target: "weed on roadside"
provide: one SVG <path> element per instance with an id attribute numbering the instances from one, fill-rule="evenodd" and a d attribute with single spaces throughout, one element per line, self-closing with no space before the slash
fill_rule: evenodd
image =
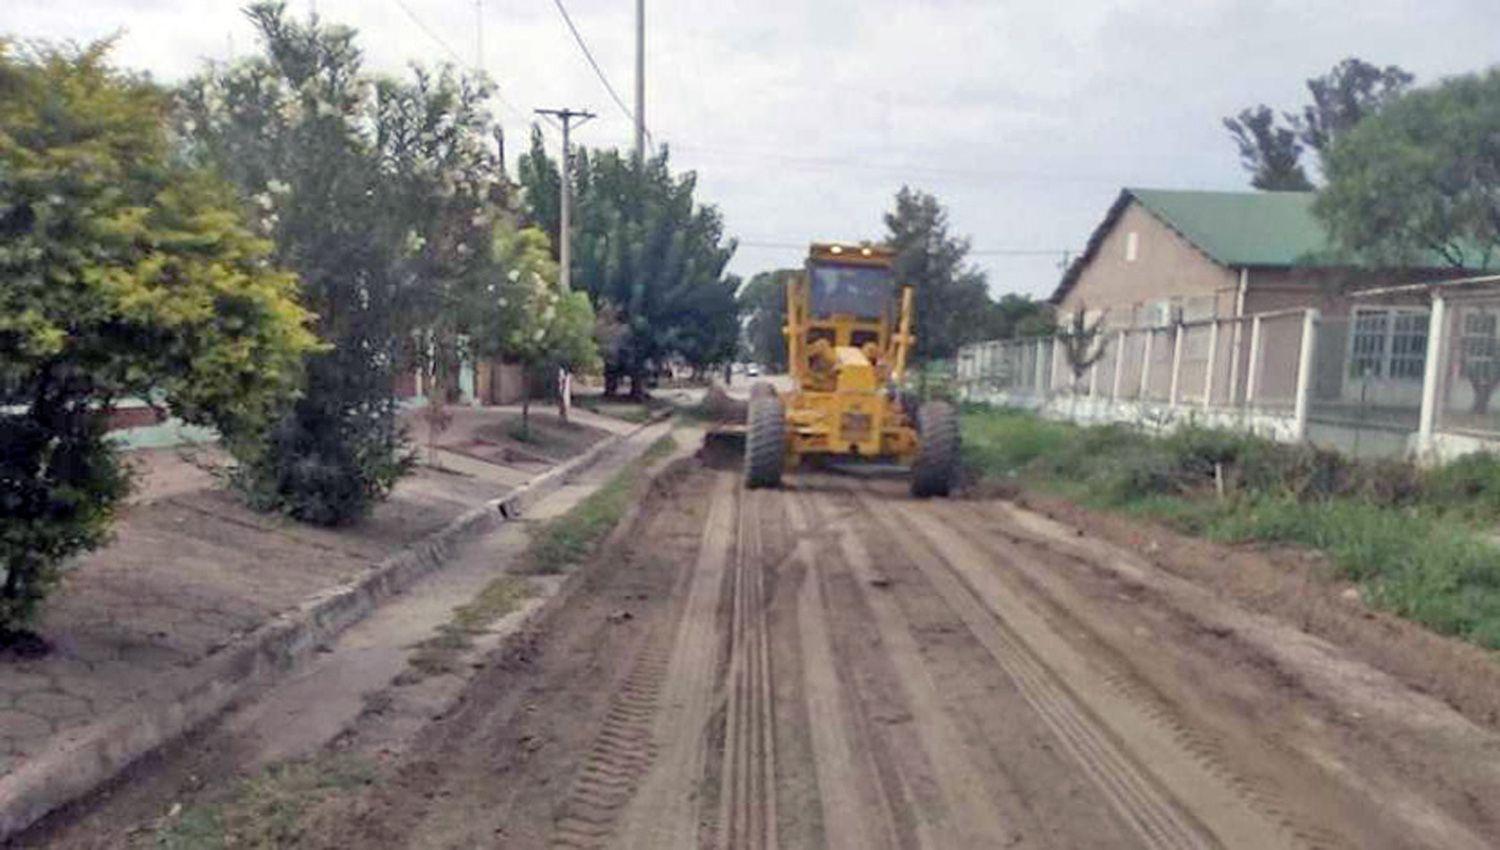
<path id="1" fill-rule="evenodd" d="M 1185 428 L 1161 438 L 1119 426 L 1085 427 L 1043 420 L 1026 413 L 969 409 L 964 414 L 965 457 L 973 478 L 998 477 L 1040 488 L 1093 508 L 1120 511 L 1166 523 L 1180 532 L 1227 542 L 1264 542 L 1297 545 L 1326 553 L 1340 578 L 1362 583 L 1367 600 L 1389 611 L 1488 648 L 1500 649 L 1500 549 L 1483 533 L 1500 515 L 1500 457 L 1479 454 L 1430 472 L 1396 461 L 1357 461 L 1311 446 L 1288 446 L 1253 436 L 1202 428 Z"/>
<path id="2" fill-rule="evenodd" d="M 174 810 L 152 828 L 135 836 L 134 848 L 154 847 L 163 850 L 217 850 L 222 847 L 258 850 L 295 846 L 308 829 L 308 820 L 320 806 L 342 796 L 352 794 L 376 781 L 376 768 L 367 761 L 346 755 L 330 755 L 313 759 L 275 764 L 228 786 L 224 792 Z"/>
<path id="3" fill-rule="evenodd" d="M 439 627 L 437 635 L 419 644 L 409 663 L 411 670 L 400 678 L 400 684 L 408 684 L 425 677 L 455 672 L 458 656 L 472 647 L 474 637 L 482 633 L 498 620 L 515 611 L 533 594 L 533 588 L 525 578 L 509 575 L 502 575 L 493 580 L 470 602 L 456 609 L 451 620 Z"/>
<path id="4" fill-rule="evenodd" d="M 527 572 L 538 574 L 557 574 L 586 559 L 620 519 L 635 495 L 638 483 L 649 465 L 671 453 L 677 446 L 675 439 L 669 434 L 659 439 L 640 457 L 619 471 L 600 488 L 581 501 L 566 513 L 550 521 L 534 534 L 523 561 Z"/>

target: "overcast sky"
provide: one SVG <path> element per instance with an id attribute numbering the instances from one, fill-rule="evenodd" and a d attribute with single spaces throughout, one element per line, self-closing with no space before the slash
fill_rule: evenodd
<path id="1" fill-rule="evenodd" d="M 799 262 L 808 240 L 879 238 L 882 214 L 903 182 L 933 191 L 951 208 L 954 231 L 970 236 L 993 291 L 1048 295 L 1057 280 L 1059 256 L 1017 256 L 1008 252 L 1078 250 L 1121 186 L 1236 189 L 1246 185 L 1220 118 L 1261 100 L 1288 110 L 1304 102 L 1303 81 L 1347 56 L 1403 65 L 1423 82 L 1500 63 L 1500 3 L 1495 0 L 951 0 L 647 0 L 647 122 L 656 141 L 670 145 L 676 167 L 698 172 L 700 200 L 718 205 L 741 247 L 730 269 L 741 274 Z M 590 70 L 550 0 L 295 0 L 291 8 L 356 27 L 371 68 L 398 73 L 409 62 L 474 61 L 482 32 L 484 66 L 499 82 L 507 105 L 496 108 L 515 156 L 534 106 L 589 107 L 601 115 L 576 136 L 589 146 L 629 146 L 632 126 Z M 88 40 L 121 31 L 116 61 L 173 81 L 193 72 L 204 59 L 248 54 L 257 44 L 235 1 L 206 0 L 2 0 L 0 34 Z M 633 107 L 633 0 L 564 0 L 616 91 Z"/>

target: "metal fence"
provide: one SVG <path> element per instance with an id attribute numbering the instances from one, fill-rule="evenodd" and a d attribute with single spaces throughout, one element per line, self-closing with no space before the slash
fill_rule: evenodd
<path id="1" fill-rule="evenodd" d="M 1294 310 L 1237 318 L 1204 319 L 1165 326 L 1102 330 L 1086 344 L 1070 345 L 1065 337 L 1045 337 L 986 342 L 965 347 L 959 354 L 956 370 L 957 383 L 971 395 L 1000 394 L 1022 398 L 1081 397 L 1119 401 L 1141 401 L 1178 407 L 1221 408 L 1248 408 L 1290 414 L 1295 412 L 1304 341 L 1312 338 L 1308 326 L 1310 311 Z"/>
<path id="2" fill-rule="evenodd" d="M 1309 415 L 1314 422 L 1359 429 L 1382 429 L 1397 433 L 1415 433 L 1419 427 L 1428 332 L 1428 317 L 1426 311 L 1362 310 L 1345 317 L 1320 318 L 1317 325 L 1314 375 L 1309 394 Z"/>
<path id="3" fill-rule="evenodd" d="M 1292 309 L 1232 318 L 1204 318 L 1160 326 L 1104 330 L 1088 345 L 1070 345 L 1061 337 L 988 342 L 966 347 L 959 354 L 954 378 L 960 395 L 972 400 L 1043 408 L 1051 414 L 1083 421 L 1133 421 L 1167 426 L 1188 420 L 1253 428 L 1282 439 L 1303 440 L 1365 455 L 1414 455 L 1421 459 L 1444 460 L 1477 450 L 1500 451 L 1500 276 L 1365 291 L 1352 296 L 1346 314 L 1323 316 L 1314 309 Z"/>
<path id="4" fill-rule="evenodd" d="M 1127 419 L 1165 415 L 1250 413 L 1293 420 L 1306 414 L 1305 405 L 1298 405 L 1298 387 L 1306 385 L 1312 357 L 1303 355 L 1315 337 L 1311 324 L 1316 311 L 1289 310 L 1236 318 L 1207 318 L 1160 326 L 1102 330 L 1081 341 L 1062 336 L 986 342 L 964 347 L 956 360 L 956 380 L 960 394 L 969 399 L 1029 407 L 1066 404 L 1081 417 Z"/>
<path id="5" fill-rule="evenodd" d="M 1436 385 L 1434 394 L 1434 430 L 1489 439 L 1500 439 L 1500 378 L 1500 293 L 1473 293 L 1448 298 L 1442 318 L 1438 361 L 1433 371 Z"/>

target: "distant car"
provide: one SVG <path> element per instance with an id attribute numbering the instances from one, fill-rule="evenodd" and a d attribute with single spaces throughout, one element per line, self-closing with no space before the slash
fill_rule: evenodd
<path id="1" fill-rule="evenodd" d="M 755 377 L 761 375 L 761 369 L 759 365 L 751 363 L 746 368 L 746 374 L 751 377 Z"/>

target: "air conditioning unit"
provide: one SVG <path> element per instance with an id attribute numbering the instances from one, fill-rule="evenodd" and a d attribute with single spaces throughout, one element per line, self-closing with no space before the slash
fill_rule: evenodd
<path id="1" fill-rule="evenodd" d="M 1168 327 L 1181 323 L 1183 319 L 1183 307 L 1179 304 L 1169 301 L 1161 301 L 1151 305 L 1146 317 L 1148 326 L 1157 328 Z"/>

